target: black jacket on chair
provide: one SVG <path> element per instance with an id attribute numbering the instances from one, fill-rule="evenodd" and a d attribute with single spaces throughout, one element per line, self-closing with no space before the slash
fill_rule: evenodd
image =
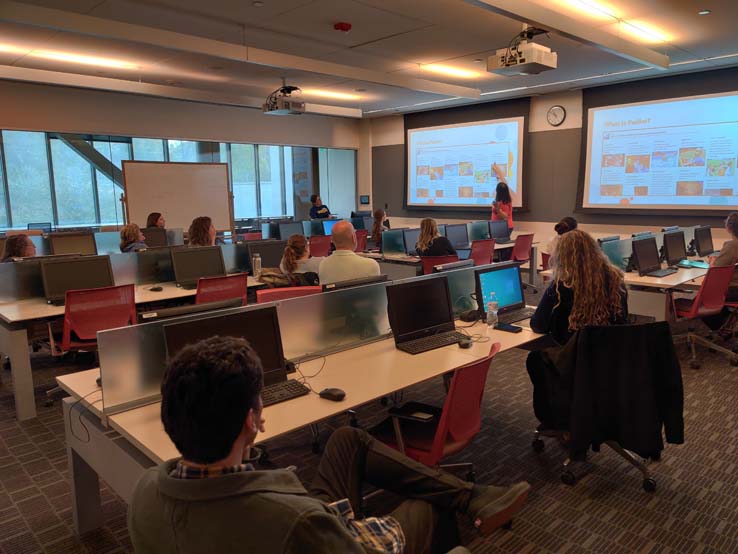
<path id="1" fill-rule="evenodd" d="M 640 325 L 617 325 L 585 328 L 578 331 L 565 345 L 530 354 L 528 363 L 530 372 L 542 372 L 543 378 L 535 386 L 543 386 L 536 396 L 540 405 L 542 392 L 548 401 L 548 407 L 535 406 L 536 414 L 548 412 L 553 418 L 551 424 L 560 429 L 568 429 L 571 435 L 570 449 L 572 453 L 586 452 L 590 445 L 612 440 L 643 457 L 658 457 L 663 449 L 662 426 L 668 443 L 679 444 L 684 443 L 683 404 L 683 390 L 680 365 L 675 351 L 668 322 Z"/>

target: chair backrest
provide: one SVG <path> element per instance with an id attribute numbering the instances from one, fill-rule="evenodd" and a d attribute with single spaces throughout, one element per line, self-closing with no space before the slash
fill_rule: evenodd
<path id="1" fill-rule="evenodd" d="M 355 252 L 363 252 L 367 250 L 368 235 L 369 231 L 364 229 L 360 229 L 355 231 L 356 233 L 357 243 L 356 247 Z"/>
<path id="2" fill-rule="evenodd" d="M 262 240 L 262 232 L 258 231 L 260 232 L 251 232 L 245 233 L 241 235 L 241 240 L 247 241 L 256 240 Z"/>
<path id="3" fill-rule="evenodd" d="M 474 261 L 474 266 L 484 265 L 492 263 L 494 254 L 495 240 L 493 239 L 485 239 L 481 240 L 476 240 L 472 241 L 471 246 L 470 258 Z"/>
<path id="4" fill-rule="evenodd" d="M 511 260 L 521 262 L 526 262 L 530 260 L 530 253 L 533 241 L 534 234 L 523 234 L 517 236 L 514 243 L 511 256 Z"/>
<path id="5" fill-rule="evenodd" d="M 447 256 L 429 256 L 421 257 L 421 262 L 424 275 L 431 274 L 434 266 L 459 261 L 458 255 L 449 255 Z"/>
<path id="6" fill-rule="evenodd" d="M 545 271 L 549 269 L 549 267 L 550 259 L 551 255 L 546 253 L 541 253 L 542 266 L 542 270 Z"/>
<path id="7" fill-rule="evenodd" d="M 309 239 L 310 253 L 312 257 L 325 257 L 330 255 L 331 240 L 331 236 L 321 235 L 312 235 Z"/>
<path id="8" fill-rule="evenodd" d="M 725 305 L 725 301 L 732 276 L 735 270 L 735 266 L 730 266 L 722 267 L 710 267 L 705 276 L 698 292 L 692 304 L 689 314 L 684 316 L 690 319 L 720 313 Z"/>
<path id="9" fill-rule="evenodd" d="M 320 293 L 322 290 L 321 286 L 299 286 L 297 287 L 283 287 L 279 288 L 258 290 L 256 293 L 257 304 L 270 302 L 305 296 Z"/>
<path id="10" fill-rule="evenodd" d="M 88 341 L 94 341 L 98 331 L 116 328 L 135 324 L 137 319 L 135 300 L 135 288 L 133 284 L 127 285 L 77 290 L 67 290 L 65 296 L 65 309 L 61 348 L 65 351 L 69 351 L 72 338 L 72 333 L 81 340 Z"/>
<path id="11" fill-rule="evenodd" d="M 242 305 L 247 305 L 247 278 L 246 274 L 238 274 L 237 275 L 210 277 L 203 277 L 198 279 L 198 283 L 195 304 L 201 304 L 210 302 L 214 302 L 238 298 L 242 298 Z"/>
<path id="12" fill-rule="evenodd" d="M 486 357 L 478 361 L 456 368 L 446 397 L 431 448 L 430 459 L 426 463 L 430 465 L 437 465 L 441 460 L 448 434 L 457 443 L 468 444 L 480 430 L 481 422 L 481 405 L 485 387 L 488 370 L 493 359 L 500 349 L 500 343 L 493 343 Z"/>

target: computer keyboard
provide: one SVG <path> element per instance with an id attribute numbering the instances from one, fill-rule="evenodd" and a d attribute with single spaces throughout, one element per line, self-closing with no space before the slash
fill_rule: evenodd
<path id="1" fill-rule="evenodd" d="M 282 382 L 272 384 L 264 387 L 261 394 L 263 405 L 267 406 L 278 403 L 308 394 L 310 390 L 303 384 L 293 379 L 289 379 Z"/>
<path id="2" fill-rule="evenodd" d="M 398 349 L 411 354 L 417 354 L 431 350 L 458 343 L 461 339 L 468 339 L 468 336 L 456 331 L 449 331 L 451 332 L 442 333 L 421 338 L 415 340 L 402 343 L 397 345 Z"/>
<path id="3" fill-rule="evenodd" d="M 647 276 L 650 276 L 660 278 L 677 273 L 677 269 L 669 268 L 665 268 L 659 270 L 653 271 L 648 273 Z"/>
<path id="4" fill-rule="evenodd" d="M 496 244 L 512 244 L 515 242 L 514 239 L 494 239 Z"/>
<path id="5" fill-rule="evenodd" d="M 516 310 L 498 315 L 498 321 L 501 323 L 510 324 L 530 318 L 535 312 L 535 308 L 526 307 Z"/>

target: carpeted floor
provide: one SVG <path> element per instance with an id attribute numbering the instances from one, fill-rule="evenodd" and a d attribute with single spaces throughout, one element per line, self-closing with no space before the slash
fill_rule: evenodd
<path id="1" fill-rule="evenodd" d="M 479 483 L 505 484 L 526 478 L 534 487 L 528 502 L 510 530 L 499 530 L 486 540 L 476 536 L 466 521 L 462 525 L 463 540 L 473 552 L 488 553 L 588 552 L 593 553 L 738 553 L 738 368 L 731 367 L 726 358 L 701 350 L 702 370 L 692 370 L 684 363 L 686 443 L 667 446 L 661 462 L 652 467 L 659 487 L 655 495 L 642 491 L 640 474 L 607 449 L 590 457 L 591 465 L 574 488 L 559 481 L 559 467 L 565 456 L 552 440 L 541 455 L 530 449 L 535 422 L 531 406 L 531 388 L 524 367 L 526 351 L 513 350 L 496 357 L 487 380 L 482 429 L 473 444 L 457 458 L 475 462 Z M 13 414 L 12 384 L 9 371 L 2 370 L 0 392 L 0 554 L 131 552 L 126 526 L 126 505 L 103 484 L 103 507 L 106 526 L 95 532 L 78 538 L 73 531 L 66 454 L 60 403 L 48 408 L 43 406 L 43 392 L 52 385 L 54 376 L 80 368 L 65 366 L 42 355 L 34 355 L 34 376 L 37 387 L 39 418 L 19 424 Z M 297 464 L 301 478 L 309 480 L 318 457 L 311 453 L 309 432 L 299 431 L 268 444 L 272 463 L 278 466 Z M 440 379 L 407 389 L 404 398 L 441 403 L 444 392 Z M 379 403 L 359 409 L 359 422 L 365 426 L 375 421 L 382 409 Z M 348 422 L 342 417 L 323 425 L 325 431 Z"/>

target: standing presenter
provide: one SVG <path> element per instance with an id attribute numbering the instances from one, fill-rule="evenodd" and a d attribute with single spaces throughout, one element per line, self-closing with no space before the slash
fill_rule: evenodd
<path id="1" fill-rule="evenodd" d="M 496 221 L 503 220 L 507 222 L 509 232 L 512 233 L 513 227 L 513 192 L 507 185 L 505 175 L 501 168 L 494 162 L 492 169 L 497 178 L 498 182 L 496 189 L 495 199 L 492 204 L 491 220 Z"/>

